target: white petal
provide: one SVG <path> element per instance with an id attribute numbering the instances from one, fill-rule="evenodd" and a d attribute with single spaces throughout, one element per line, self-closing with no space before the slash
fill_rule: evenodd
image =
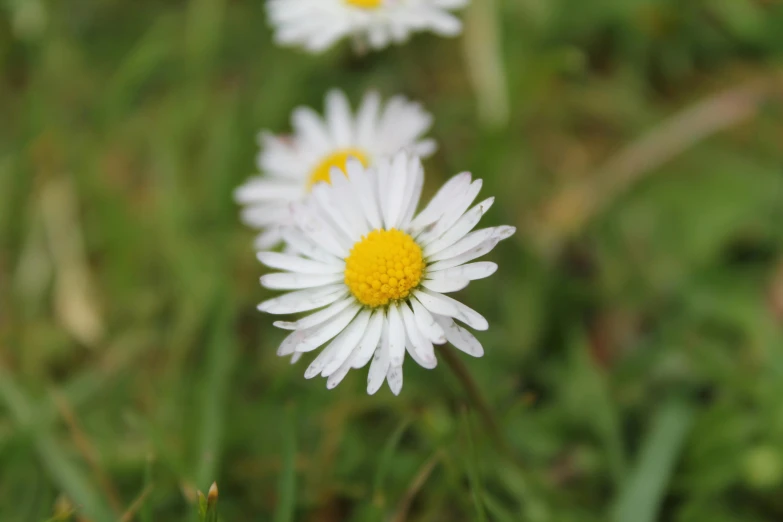
<path id="1" fill-rule="evenodd" d="M 305 374 L 305 378 L 311 378 L 320 373 L 322 376 L 328 376 L 339 368 L 342 364 L 348 360 L 351 353 L 356 346 L 356 342 L 360 339 L 367 320 L 367 318 L 362 311 L 356 318 L 355 317 L 347 327 L 328 344 L 308 368 Z"/>
<path id="2" fill-rule="evenodd" d="M 447 231 L 440 237 L 427 244 L 423 250 L 424 256 L 428 257 L 452 245 L 457 241 L 461 239 L 477 225 L 481 218 L 491 207 L 494 201 L 494 196 L 481 202 L 466 213 Z"/>
<path id="3" fill-rule="evenodd" d="M 448 208 L 452 202 L 455 194 L 463 193 L 470 184 L 471 176 L 470 172 L 463 172 L 453 177 L 442 186 L 429 203 L 411 222 L 410 229 L 414 231 L 418 231 L 438 220 Z"/>
<path id="4" fill-rule="evenodd" d="M 369 32 L 368 35 L 370 46 L 375 49 L 379 49 L 387 46 L 389 42 L 389 35 L 386 30 L 385 26 L 379 25 L 375 25 L 368 28 Z"/>
<path id="5" fill-rule="evenodd" d="M 290 364 L 292 364 L 292 365 L 299 361 L 303 355 L 303 353 L 301 352 L 295 352 L 291 355 Z"/>
<path id="6" fill-rule="evenodd" d="M 435 320 L 432 314 L 416 299 L 411 299 L 410 303 L 412 306 L 414 315 L 418 328 L 425 338 L 435 344 L 444 344 L 446 341 L 445 333 L 442 328 Z"/>
<path id="7" fill-rule="evenodd" d="M 357 347 L 364 334 L 370 318 L 371 314 L 370 310 L 362 310 L 339 336 L 339 346 L 333 357 L 327 365 L 323 368 L 322 375 L 328 377 L 337 370 L 350 359 L 352 354 Z M 336 338 L 333 342 L 337 342 Z"/>
<path id="8" fill-rule="evenodd" d="M 409 174 L 410 178 L 408 184 L 408 192 L 406 193 L 405 200 L 407 203 L 407 208 L 403 216 L 399 227 L 404 230 L 409 228 L 411 220 L 418 206 L 422 191 L 424 182 L 424 172 L 421 160 L 418 156 L 413 156 L 409 161 Z"/>
<path id="9" fill-rule="evenodd" d="M 288 330 L 302 330 L 320 324 L 333 317 L 343 310 L 347 308 L 350 304 L 355 302 L 354 296 L 348 296 L 343 299 L 334 303 L 327 307 L 294 322 L 276 321 L 273 323 L 275 327 Z"/>
<path id="10" fill-rule="evenodd" d="M 294 110 L 292 116 L 292 125 L 300 139 L 305 143 L 308 149 L 314 154 L 320 154 L 333 148 L 333 144 L 328 134 L 327 130 L 318 114 L 313 109 L 306 107 L 301 107 Z"/>
<path id="11" fill-rule="evenodd" d="M 396 396 L 400 394 L 403 384 L 403 374 L 401 366 L 395 366 L 391 365 L 387 373 L 387 379 L 389 387 L 392 392 Z"/>
<path id="12" fill-rule="evenodd" d="M 406 41 L 409 35 L 410 31 L 407 25 L 405 25 L 405 22 L 393 18 L 389 18 L 389 27 L 392 38 L 395 43 L 402 43 Z"/>
<path id="13" fill-rule="evenodd" d="M 307 274 L 328 274 L 343 273 L 345 269 L 344 262 L 325 263 L 317 261 L 308 260 L 298 256 L 294 255 L 283 254 L 275 252 L 258 252 L 257 257 L 261 263 L 271 268 Z"/>
<path id="14" fill-rule="evenodd" d="M 299 339 L 304 335 L 303 332 L 305 331 L 295 331 L 287 335 L 282 342 L 278 348 L 276 352 L 278 356 L 286 356 L 295 353 L 295 347 Z"/>
<path id="15" fill-rule="evenodd" d="M 306 257 L 328 264 L 335 264 L 343 262 L 342 259 L 330 253 L 309 239 L 302 231 L 292 228 L 287 228 L 282 231 L 282 237 L 291 248 L 296 252 Z"/>
<path id="16" fill-rule="evenodd" d="M 372 229 L 379 229 L 383 227 L 379 204 L 376 195 L 373 185 L 373 180 L 369 179 L 365 170 L 361 163 L 355 159 L 349 159 L 346 164 L 349 179 L 355 191 L 365 217 L 370 225 Z"/>
<path id="17" fill-rule="evenodd" d="M 326 99 L 326 106 L 325 110 L 327 123 L 331 132 L 335 144 L 340 147 L 344 147 L 352 143 L 353 139 L 352 124 L 352 116 L 350 106 L 346 96 L 342 91 L 335 89 L 328 92 Z"/>
<path id="18" fill-rule="evenodd" d="M 274 314 L 285 314 L 302 312 L 316 309 L 330 304 L 338 300 L 349 293 L 344 284 L 309 289 L 288 293 L 265 301 L 258 305 L 258 309 L 263 312 Z"/>
<path id="19" fill-rule="evenodd" d="M 407 176 L 408 156 L 405 151 L 401 151 L 393 156 L 389 178 L 389 192 L 380 194 L 382 200 L 386 199 L 386 206 L 384 209 L 384 224 L 387 229 L 395 228 L 399 228 L 401 219 L 406 211 L 408 202 L 403 200 L 407 190 Z"/>
<path id="20" fill-rule="evenodd" d="M 446 12 L 433 10 L 431 15 L 428 20 L 428 24 L 434 32 L 442 36 L 454 36 L 459 34 L 462 29 L 462 23 L 458 18 Z"/>
<path id="21" fill-rule="evenodd" d="M 361 104 L 357 112 L 356 121 L 356 139 L 359 144 L 363 146 L 373 143 L 380 109 L 380 95 L 375 91 L 370 91 L 365 95 Z"/>
<path id="22" fill-rule="evenodd" d="M 266 227 L 270 225 L 285 224 L 291 221 L 291 214 L 287 205 L 280 203 L 262 203 L 249 206 L 242 209 L 240 214 L 240 218 L 243 223 L 252 227 Z"/>
<path id="23" fill-rule="evenodd" d="M 327 380 L 327 389 L 334 389 L 344 378 L 348 373 L 351 368 L 350 360 L 348 360 L 336 371 L 329 376 Z"/>
<path id="24" fill-rule="evenodd" d="M 277 181 L 290 180 L 291 185 L 299 188 L 299 198 L 302 194 L 301 176 L 302 158 L 295 145 L 295 141 L 277 136 L 263 130 L 259 136 L 260 150 L 256 157 L 256 163 L 260 171 L 281 179 Z"/>
<path id="25" fill-rule="evenodd" d="M 437 359 L 434 358 L 434 352 L 432 359 L 426 359 L 421 358 L 417 350 L 412 344 L 409 338 L 406 343 L 406 348 L 407 352 L 417 365 L 429 370 L 433 369 L 437 367 Z"/>
<path id="26" fill-rule="evenodd" d="M 312 209 L 300 204 L 291 204 L 291 212 L 294 222 L 307 238 L 329 253 L 339 258 L 343 259 L 347 257 L 348 249 L 345 245 L 341 243 L 338 236 L 324 224 L 322 220 L 317 218 L 317 216 Z"/>
<path id="27" fill-rule="evenodd" d="M 312 33 L 307 43 L 306 48 L 311 51 L 316 52 L 321 52 L 332 46 L 338 40 L 350 32 L 351 24 L 346 20 L 339 19 L 332 21 L 333 25 L 328 25 L 321 28 L 319 32 Z"/>
<path id="28" fill-rule="evenodd" d="M 401 138 L 401 131 L 406 130 L 410 123 L 409 112 L 411 105 L 405 97 L 401 95 L 397 95 L 390 98 L 387 102 L 385 106 L 379 122 L 379 135 L 377 139 L 381 142 L 391 144 L 389 148 L 386 153 L 392 155 L 402 148 L 407 140 Z"/>
<path id="29" fill-rule="evenodd" d="M 321 351 L 311 363 L 306 370 L 304 374 L 305 379 L 310 379 L 319 374 L 321 370 L 334 355 L 337 348 L 333 343 L 331 343 Z"/>
<path id="30" fill-rule="evenodd" d="M 362 236 L 367 234 L 371 229 L 360 203 L 359 205 L 359 196 L 354 183 L 351 183 L 346 176 L 341 175 L 331 179 L 331 184 L 335 193 L 338 197 L 338 208 L 342 213 L 346 221 L 350 225 L 353 235 L 352 239 L 357 239 Z M 349 159 L 356 161 L 354 157 Z"/>
<path id="31" fill-rule="evenodd" d="M 392 154 L 401 149 L 408 149 L 415 148 L 420 137 L 432 126 L 433 116 L 423 110 L 419 103 L 408 101 L 404 96 L 395 96 L 389 101 L 379 124 L 379 129 L 376 141 L 383 144 L 386 154 Z"/>
<path id="32" fill-rule="evenodd" d="M 294 183 L 283 181 L 277 181 L 261 177 L 256 177 L 249 180 L 234 191 L 234 198 L 237 203 L 242 204 L 250 204 L 256 202 L 274 200 L 280 200 L 291 201 L 298 200 L 302 195 L 302 189 L 300 185 Z"/>
<path id="33" fill-rule="evenodd" d="M 447 301 L 443 295 L 438 293 L 433 293 L 429 291 L 417 289 L 413 291 L 414 296 L 427 310 L 433 314 L 438 314 L 453 317 L 459 314 L 458 309 L 451 302 Z"/>
<path id="34" fill-rule="evenodd" d="M 376 350 L 368 374 L 367 393 L 371 395 L 377 392 L 385 380 L 387 371 L 389 367 L 389 341 L 388 322 L 384 320 L 380 348 Z"/>
<path id="35" fill-rule="evenodd" d="M 315 331 L 304 337 L 296 347 L 296 351 L 308 352 L 316 349 L 323 344 L 331 339 L 344 329 L 350 322 L 360 309 L 360 305 L 353 305 L 337 315 L 333 320 L 324 324 L 322 329 L 320 326 L 314 327 Z"/>
<path id="36" fill-rule="evenodd" d="M 426 279 L 421 282 L 421 285 L 426 288 L 435 292 L 446 293 L 455 292 L 463 289 L 467 287 L 470 281 L 465 278 L 450 277 L 452 278 L 448 278 Z"/>
<path id="37" fill-rule="evenodd" d="M 383 325 L 386 320 L 384 311 L 381 309 L 376 309 L 373 313 L 368 324 L 363 337 L 359 344 L 358 348 L 352 358 L 351 364 L 353 368 L 362 368 L 371 360 L 380 342 Z"/>
<path id="38" fill-rule="evenodd" d="M 288 355 L 295 352 L 302 342 L 314 337 L 318 338 L 319 336 L 328 335 L 331 328 L 333 329 L 332 322 L 326 321 L 322 321 L 309 327 L 291 332 L 283 341 L 279 347 L 277 353 L 279 355 Z M 339 315 L 332 321 L 340 321 L 343 315 Z M 332 333 L 327 340 L 334 336 Z M 349 316 L 348 321 L 352 318 Z"/>
<path id="39" fill-rule="evenodd" d="M 389 357 L 391 366 L 400 366 L 403 364 L 405 351 L 405 329 L 401 313 L 398 304 L 394 303 L 389 306 L 388 311 L 389 345 Z"/>
<path id="40" fill-rule="evenodd" d="M 261 276 L 260 280 L 262 285 L 268 289 L 285 290 L 293 290 L 304 289 L 334 284 L 344 280 L 344 274 L 305 274 L 293 272 L 287 273 L 272 273 Z"/>
<path id="41" fill-rule="evenodd" d="M 407 339 L 410 342 L 406 344 L 412 357 L 422 366 L 429 369 L 434 368 L 437 364 L 432 343 L 428 340 L 420 330 L 416 322 L 414 314 L 406 304 L 401 306 Z"/>
<path id="42" fill-rule="evenodd" d="M 482 345 L 469 331 L 459 326 L 450 318 L 436 315 L 435 318 L 445 331 L 447 339 L 453 346 L 470 355 L 475 357 L 479 357 L 483 356 L 484 352 Z"/>
<path id="43" fill-rule="evenodd" d="M 448 209 L 434 225 L 431 230 L 424 231 L 418 239 L 423 244 L 427 244 L 440 237 L 454 225 L 470 206 L 478 194 L 482 187 L 483 181 L 479 179 L 472 182 L 464 193 L 459 194 L 451 203 Z"/>
<path id="44" fill-rule="evenodd" d="M 438 315 L 444 315 L 452 317 L 461 321 L 476 330 L 483 331 L 488 329 L 488 322 L 482 315 L 460 302 L 445 295 L 423 290 L 423 292 L 427 292 L 431 296 L 450 304 L 457 310 L 457 314 L 444 313 Z M 433 313 L 439 313 L 432 310 Z"/>
<path id="45" fill-rule="evenodd" d="M 417 142 L 412 146 L 412 150 L 417 156 L 421 158 L 425 158 L 429 157 L 434 154 L 438 147 L 436 141 L 433 139 L 425 139 Z"/>
<path id="46" fill-rule="evenodd" d="M 476 247 L 460 255 L 433 263 L 427 266 L 428 272 L 440 271 L 461 265 L 484 255 L 492 250 L 499 243 L 500 239 L 490 239 L 483 242 Z"/>
<path id="47" fill-rule="evenodd" d="M 489 262 L 476 262 L 436 271 L 428 271 L 426 278 L 434 280 L 457 278 L 463 278 L 469 280 L 475 280 L 488 277 L 495 273 L 498 267 L 497 263 Z"/>
<path id="48" fill-rule="evenodd" d="M 390 198 L 388 197 L 390 180 L 392 167 L 389 158 L 379 158 L 376 163 L 373 169 L 368 172 L 368 179 L 374 180 L 375 184 L 374 189 L 378 197 L 379 208 L 383 223 L 383 228 L 387 228 L 386 225 L 389 213 Z M 374 170 L 375 175 L 372 174 Z"/>
<path id="49" fill-rule="evenodd" d="M 280 227 L 270 227 L 255 238 L 253 245 L 254 249 L 259 250 L 266 250 L 279 244 L 282 240 L 282 235 Z"/>
<path id="50" fill-rule="evenodd" d="M 361 237 L 361 230 L 356 227 L 356 223 L 350 222 L 346 217 L 343 211 L 336 204 L 340 194 L 336 187 L 325 183 L 320 183 L 313 187 L 311 194 L 314 200 L 326 215 L 335 229 L 340 231 L 348 240 L 354 241 Z M 341 170 L 337 167 L 333 167 L 331 177 L 333 179 L 344 177 Z M 347 205 L 355 204 L 355 201 L 347 201 Z"/>
<path id="51" fill-rule="evenodd" d="M 478 230 L 469 234 L 451 246 L 429 257 L 429 262 L 443 260 L 458 256 L 474 248 L 487 241 L 494 240 L 499 241 L 509 237 L 516 231 L 515 227 L 507 226 L 499 226 Z"/>
<path id="52" fill-rule="evenodd" d="M 470 3 L 470 0 L 431 0 L 433 5 L 445 9 L 453 10 L 465 7 Z"/>

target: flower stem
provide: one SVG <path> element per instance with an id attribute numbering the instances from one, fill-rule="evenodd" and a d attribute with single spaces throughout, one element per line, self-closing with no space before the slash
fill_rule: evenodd
<path id="1" fill-rule="evenodd" d="M 472 406 L 481 417 L 489 435 L 495 444 L 502 452 L 516 460 L 513 451 L 500 430 L 494 415 L 464 363 L 459 359 L 452 348 L 444 346 L 437 346 L 441 356 L 445 361 L 464 389 Z"/>

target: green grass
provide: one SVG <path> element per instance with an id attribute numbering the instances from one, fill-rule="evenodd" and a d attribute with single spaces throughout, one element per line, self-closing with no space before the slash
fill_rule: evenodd
<path id="1" fill-rule="evenodd" d="M 783 11 L 778 3 L 759 0 L 551 0 L 473 0 L 465 39 L 418 35 L 408 45 L 357 58 L 346 44 L 318 57 L 272 46 L 261 0 L 95 1 L 2 0 L 0 12 L 0 521 L 67 520 L 71 508 L 85 521 L 193 522 L 197 515 L 197 492 L 218 481 L 220 521 L 294 521 L 755 522 L 783 520 L 783 114 L 779 96 L 783 66 Z M 335 85 L 346 90 L 354 102 L 370 87 L 419 99 L 434 115 L 439 152 L 425 163 L 428 196 L 451 174 L 468 169 L 485 180 L 483 194 L 497 196 L 485 224 L 514 223 L 520 231 L 487 257 L 499 263 L 499 272 L 459 295 L 488 318 L 492 328 L 479 334 L 487 355 L 476 361 L 458 353 L 499 430 L 493 431 L 473 397 L 444 361 L 431 373 L 408 362 L 400 398 L 385 389 L 367 398 L 364 371 L 354 371 L 332 392 L 274 353 L 283 335 L 254 306 L 271 294 L 257 284 L 263 271 L 251 250 L 252 232 L 240 226 L 231 190 L 255 171 L 256 133 L 264 127 L 284 133 L 295 105 L 322 107 L 324 92 Z"/>

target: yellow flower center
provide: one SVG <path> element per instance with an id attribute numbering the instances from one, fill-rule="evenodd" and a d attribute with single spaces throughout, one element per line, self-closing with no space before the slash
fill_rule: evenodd
<path id="1" fill-rule="evenodd" d="M 392 300 L 404 299 L 418 286 L 423 274 L 424 262 L 421 248 L 407 233 L 394 229 L 388 230 L 374 230 L 354 244 L 346 261 L 345 283 L 359 302 L 367 306 L 374 307 L 386 305 Z"/>
<path id="2" fill-rule="evenodd" d="M 331 183 L 330 172 L 332 167 L 336 167 L 340 169 L 347 175 L 346 166 L 348 159 L 352 157 L 358 159 L 366 168 L 369 164 L 369 159 L 361 150 L 353 148 L 349 148 L 339 150 L 324 158 L 316 167 L 313 171 L 308 181 L 308 189 L 311 189 L 316 183 L 321 182 Z"/>
<path id="3" fill-rule="evenodd" d="M 377 8 L 381 6 L 384 0 L 345 0 L 347 4 L 357 7 L 367 9 L 373 9 Z"/>

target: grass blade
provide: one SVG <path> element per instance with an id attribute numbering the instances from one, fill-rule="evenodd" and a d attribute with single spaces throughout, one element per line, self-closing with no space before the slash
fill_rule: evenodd
<path id="1" fill-rule="evenodd" d="M 231 323 L 233 316 L 233 308 L 227 304 L 230 300 L 219 291 L 214 302 L 222 304 L 215 311 L 216 317 L 210 342 L 200 410 L 201 421 L 198 458 L 199 462 L 195 475 L 197 484 L 211 483 L 216 477 L 221 451 L 225 415 L 225 402 L 236 352 L 236 343 L 231 330 Z"/>
<path id="2" fill-rule="evenodd" d="M 144 476 L 144 491 L 149 490 L 151 493 L 153 486 L 153 470 L 154 458 L 151 454 L 147 459 Z M 153 522 L 152 513 L 152 504 L 148 496 L 141 507 L 140 514 L 140 522 Z"/>
<path id="3" fill-rule="evenodd" d="M 467 441 L 467 460 L 466 464 L 470 486 L 476 512 L 476 520 L 479 522 L 489 522 L 485 511 L 483 490 L 479 474 L 479 463 L 473 438 L 471 426 L 467 410 L 463 410 L 462 415 L 463 428 L 465 432 Z"/>
<path id="4" fill-rule="evenodd" d="M 637 465 L 617 500 L 612 513 L 612 522 L 652 522 L 657 519 L 657 514 L 674 466 L 692 421 L 692 408 L 680 399 L 673 399 L 664 405 L 657 415 L 650 432 L 643 445 Z"/>
<path id="5" fill-rule="evenodd" d="M 79 506 L 79 511 L 95 522 L 113 522 L 117 519 L 87 478 L 85 473 L 69 458 L 64 450 L 50 434 L 39 430 L 31 430 L 30 432 L 34 438 L 34 445 L 39 456 L 41 463 L 53 481 L 68 497 L 75 505 Z M 24 429 L 29 421 L 39 415 L 34 410 L 34 404 L 15 383 L 10 373 L 0 366 L 0 402 L 4 402 L 13 417 L 15 423 Z"/>
<path id="6" fill-rule="evenodd" d="M 279 492 L 278 496 L 279 500 L 275 514 L 274 522 L 293 522 L 296 503 L 296 460 L 297 452 L 296 429 L 296 416 L 294 406 L 288 408 L 283 434 L 283 466 L 279 481 Z"/>
<path id="7" fill-rule="evenodd" d="M 384 504 L 383 487 L 385 478 L 391 466 L 395 451 L 403 435 L 411 423 L 411 419 L 406 417 L 400 424 L 387 441 L 379 458 L 378 465 L 373 484 L 373 499 L 375 503 Z"/>
<path id="8" fill-rule="evenodd" d="M 476 93 L 479 119 L 483 127 L 490 129 L 502 129 L 507 125 L 510 117 L 510 103 L 506 71 L 504 64 L 499 6 L 495 0 L 485 0 L 471 4 L 466 11 L 464 50 L 467 71 Z"/>

